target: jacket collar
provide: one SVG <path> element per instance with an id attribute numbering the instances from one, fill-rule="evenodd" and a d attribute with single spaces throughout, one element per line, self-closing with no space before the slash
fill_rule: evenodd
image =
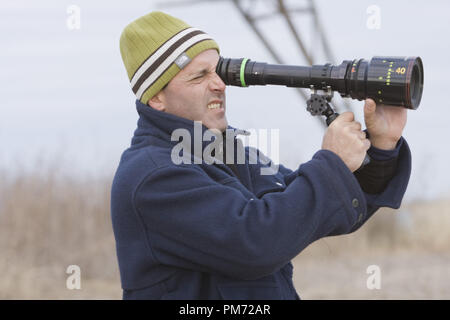
<path id="1" fill-rule="evenodd" d="M 137 125 L 131 144 L 133 145 L 139 143 L 146 136 L 153 136 L 163 140 L 171 144 L 176 145 L 180 141 L 171 141 L 171 138 L 174 131 L 178 129 L 186 129 L 190 134 L 192 148 L 194 145 L 195 134 L 199 135 L 199 124 L 195 124 L 194 121 L 171 114 L 159 111 L 145 104 L 136 99 L 136 108 L 139 115 L 139 119 Z M 247 131 L 228 126 L 226 132 L 221 133 L 225 143 L 225 138 L 233 137 L 235 142 L 237 135 L 247 135 L 251 134 Z M 202 150 L 214 140 L 215 140 L 214 135 L 210 141 L 203 141 L 202 137 L 203 137 L 208 128 L 201 124 L 201 132 Z M 197 132 L 194 130 L 197 126 Z"/>

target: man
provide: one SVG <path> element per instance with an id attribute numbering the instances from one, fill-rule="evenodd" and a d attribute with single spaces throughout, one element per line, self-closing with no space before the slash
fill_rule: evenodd
<path id="1" fill-rule="evenodd" d="M 366 101 L 364 111 L 369 140 L 350 111 L 340 115 L 325 132 L 321 149 L 311 159 L 293 171 L 281 166 L 271 174 L 261 174 L 261 169 L 272 167 L 264 156 L 251 165 L 252 149 L 244 148 L 245 163 L 207 162 L 201 158 L 209 144 L 202 142 L 200 152 L 183 150 L 183 160 L 198 160 L 179 162 L 173 150 L 180 142 L 172 137 L 176 130 L 182 129 L 191 134 L 185 145 L 195 145 L 195 126 L 201 121 L 201 134 L 212 129 L 218 138 L 230 130 L 234 133 L 223 145 L 228 146 L 210 155 L 224 160 L 232 147 L 239 154 L 240 139 L 235 136 L 242 131 L 229 127 L 226 116 L 225 85 L 215 72 L 220 50 L 211 37 L 179 20 L 161 12 L 153 12 L 136 20 L 126 27 L 121 37 L 121 53 L 135 95 L 139 121 L 130 146 L 123 154 L 112 185 L 111 210 L 124 299 L 300 299 L 293 285 L 291 260 L 312 242 L 323 237 L 350 233 L 358 229 L 381 206 L 399 208 L 410 174 L 410 150 L 401 135 L 406 122 L 406 109 L 377 105 L 371 100 Z M 367 151 L 373 161 L 357 173 Z"/>

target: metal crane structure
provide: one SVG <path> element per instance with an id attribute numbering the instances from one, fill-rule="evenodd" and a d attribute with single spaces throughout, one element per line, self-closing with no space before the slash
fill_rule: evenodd
<path id="1" fill-rule="evenodd" d="M 328 63 L 336 63 L 335 59 L 321 23 L 320 22 L 314 0 L 305 0 L 295 1 L 295 8 L 289 1 L 281 0 L 174 0 L 158 3 L 162 7 L 194 5 L 202 3 L 227 2 L 233 4 L 237 11 L 244 19 L 250 28 L 265 47 L 276 63 L 281 64 L 286 64 L 286 63 L 262 30 L 265 29 L 261 27 L 265 20 L 281 17 L 284 21 L 293 38 L 300 55 L 309 65 L 313 65 L 317 56 L 324 56 Z M 296 15 L 302 15 L 312 21 L 311 32 L 312 30 L 311 43 L 308 49 L 305 39 L 305 36 L 301 34 L 295 24 L 294 19 Z M 306 89 L 296 88 L 299 95 L 305 103 L 308 98 L 308 93 Z M 346 101 L 342 100 L 342 105 L 333 103 L 335 109 L 352 109 Z M 257 13 L 252 9 L 259 4 L 264 4 L 264 6 L 258 5 L 266 9 L 264 13 Z M 325 128 L 327 126 L 320 118 L 316 117 Z"/>

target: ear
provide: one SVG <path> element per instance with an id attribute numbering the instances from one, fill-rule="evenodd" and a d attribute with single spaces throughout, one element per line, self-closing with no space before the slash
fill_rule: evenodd
<path id="1" fill-rule="evenodd" d="M 166 109 L 166 107 L 164 105 L 165 97 L 163 91 L 164 90 L 161 90 L 148 101 L 148 105 L 156 110 L 164 112 Z"/>

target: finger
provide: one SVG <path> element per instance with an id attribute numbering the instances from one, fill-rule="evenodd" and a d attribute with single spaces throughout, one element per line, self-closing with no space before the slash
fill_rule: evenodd
<path id="1" fill-rule="evenodd" d="M 374 112 L 376 108 L 376 104 L 374 100 L 369 98 L 365 100 L 365 106 L 364 108 L 368 110 L 366 111 L 373 112 Z"/>
<path id="2" fill-rule="evenodd" d="M 336 119 L 337 120 L 340 122 L 352 122 L 354 120 L 354 116 L 353 112 L 348 111 L 339 115 Z"/>
<path id="3" fill-rule="evenodd" d="M 365 139 L 363 140 L 362 140 L 364 144 L 364 147 L 366 151 L 370 148 L 371 144 L 370 140 L 369 139 Z"/>
<path id="4" fill-rule="evenodd" d="M 366 132 L 359 130 L 354 129 L 350 130 L 350 133 L 356 137 L 357 137 L 358 140 L 362 140 L 366 139 Z"/>
<path id="5" fill-rule="evenodd" d="M 358 131 L 361 131 L 362 127 L 361 123 L 357 121 L 354 121 L 348 124 L 348 125 L 350 129 Z"/>
<path id="6" fill-rule="evenodd" d="M 366 124 L 371 123 L 372 123 L 375 121 L 375 117 L 376 105 L 373 99 L 367 99 L 365 100 L 364 111 L 364 117 Z"/>

